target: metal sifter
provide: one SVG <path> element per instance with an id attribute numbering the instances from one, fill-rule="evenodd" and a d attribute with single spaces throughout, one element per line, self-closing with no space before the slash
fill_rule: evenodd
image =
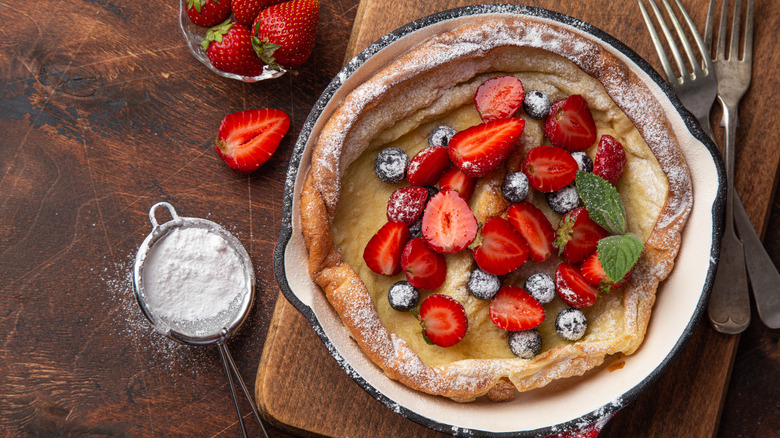
<path id="1" fill-rule="evenodd" d="M 243 436 L 247 437 L 247 433 L 240 410 L 233 380 L 234 374 L 250 405 L 253 413 L 260 425 L 264 436 L 268 436 L 257 409 L 226 345 L 227 339 L 236 332 L 245 320 L 251 308 L 254 297 L 255 276 L 249 255 L 239 240 L 218 224 L 204 219 L 178 216 L 173 206 L 166 202 L 160 202 L 150 207 L 149 216 L 153 229 L 141 245 L 135 258 L 133 282 L 135 296 L 144 315 L 154 327 L 157 332 L 181 343 L 189 345 L 217 345 L 228 380 Z M 201 228 L 223 239 L 225 244 L 237 254 L 243 268 L 245 289 L 235 297 L 228 308 L 206 318 L 195 320 L 176 320 L 160 309 L 150 305 L 144 279 L 144 271 L 151 250 L 175 229 Z M 160 208 L 165 208 L 171 216 L 171 220 L 159 224 L 155 215 Z"/>

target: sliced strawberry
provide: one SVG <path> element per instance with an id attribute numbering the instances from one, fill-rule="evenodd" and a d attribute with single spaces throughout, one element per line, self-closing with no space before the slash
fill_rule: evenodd
<path id="1" fill-rule="evenodd" d="M 546 193 L 557 191 L 568 185 L 574 181 L 578 167 L 577 163 L 571 155 L 563 149 L 551 146 L 539 146 L 530 150 L 526 156 L 522 164 L 522 171 L 527 177 L 530 185 L 537 190 Z"/>
<path id="2" fill-rule="evenodd" d="M 509 331 L 513 331 L 526 330 L 538 327 L 544 319 L 545 315 L 545 311 L 541 304 L 537 301 L 525 290 L 516 286 L 508 285 L 502 287 L 490 303 L 489 310 L 489 315 L 491 320 L 498 328 Z"/>
<path id="3" fill-rule="evenodd" d="M 364 250 L 363 257 L 366 264 L 371 270 L 378 274 L 390 276 L 395 275 L 401 272 L 401 259 L 405 244 L 410 239 L 410 233 L 406 224 L 399 222 L 388 222 L 381 228 L 377 232 L 369 241 Z"/>
<path id="4" fill-rule="evenodd" d="M 499 217 L 494 217 L 485 222 L 481 230 L 481 245 L 474 250 L 474 258 L 478 266 L 484 271 L 494 275 L 505 275 L 523 265 L 529 257 L 529 247 L 522 235 L 518 233 L 509 221 Z"/>
<path id="5" fill-rule="evenodd" d="M 428 196 L 428 191 L 425 187 L 409 186 L 395 190 L 389 197 L 387 205 L 387 217 L 388 221 L 393 221 L 402 222 L 408 225 L 414 224 L 422 215 Z"/>
<path id="6" fill-rule="evenodd" d="M 556 231 L 557 236 L 554 242 L 554 246 L 559 249 L 559 251 L 570 263 L 578 263 L 582 261 L 597 249 L 598 241 L 603 238 L 610 235 L 607 231 L 591 219 L 587 210 L 585 207 L 580 207 L 573 210 L 562 217 Z"/>
<path id="7" fill-rule="evenodd" d="M 419 237 L 410 240 L 406 243 L 401 260 L 401 266 L 409 283 L 416 288 L 431 290 L 436 289 L 442 285 L 446 278 L 447 266 L 444 256 L 430 249 L 423 239 Z"/>
<path id="8" fill-rule="evenodd" d="M 619 282 L 613 282 L 606 274 L 601 265 L 597 252 L 595 252 L 584 260 L 580 268 L 580 273 L 591 285 L 595 286 L 603 293 L 622 287 L 630 275 L 631 271 Z"/>
<path id="9" fill-rule="evenodd" d="M 290 126 L 290 119 L 283 111 L 274 109 L 254 109 L 228 114 L 222 121 L 218 130 L 218 137 L 216 143 L 216 151 L 219 157 L 234 171 L 245 174 L 253 172 L 268 160 L 277 148 Z"/>
<path id="10" fill-rule="evenodd" d="M 436 146 L 430 146 L 423 149 L 419 152 L 411 159 L 407 172 L 407 179 L 410 184 L 416 186 L 435 185 L 438 181 L 442 174 L 450 165 L 450 161 L 448 151 L 446 147 Z"/>
<path id="11" fill-rule="evenodd" d="M 614 186 L 622 174 L 627 163 L 626 155 L 622 144 L 609 135 L 602 135 L 599 141 L 594 162 L 593 173 L 603 178 L 608 181 Z"/>
<path id="12" fill-rule="evenodd" d="M 474 104 L 484 122 L 501 119 L 513 116 L 522 106 L 524 95 L 524 88 L 520 79 L 513 76 L 501 76 L 489 79 L 482 83 L 478 88 L 474 97 Z"/>
<path id="13" fill-rule="evenodd" d="M 469 245 L 476 237 L 478 230 L 478 225 L 477 221 L 465 200 L 463 200 L 457 192 L 449 190 L 440 192 L 430 199 L 423 215 L 421 233 L 428 245 L 436 251 L 443 254 L 452 254 L 460 251 Z"/>
<path id="14" fill-rule="evenodd" d="M 468 320 L 463 307 L 458 301 L 451 297 L 441 294 L 432 294 L 422 302 L 419 310 L 419 314 L 423 328 L 423 334 L 426 340 L 436 345 L 443 347 L 449 347 L 455 345 L 462 340 L 466 333 L 468 328 Z"/>
<path id="15" fill-rule="evenodd" d="M 555 239 L 555 232 L 549 220 L 539 208 L 527 202 L 519 202 L 511 205 L 508 211 L 508 218 L 510 222 L 514 227 L 523 237 L 529 246 L 531 259 L 536 262 L 541 262 L 546 260 L 553 254 L 553 243 Z"/>
<path id="16" fill-rule="evenodd" d="M 455 190 L 464 200 L 468 202 L 473 194 L 476 186 L 477 179 L 473 177 L 469 176 L 462 172 L 456 167 L 453 166 L 444 172 L 439 180 L 439 189 L 443 191 L 446 190 Z"/>
<path id="17" fill-rule="evenodd" d="M 544 133 L 552 145 L 562 148 L 570 152 L 585 150 L 593 144 L 597 136 L 596 126 L 586 100 L 580 95 L 572 95 L 552 103 L 551 111 L 544 123 Z"/>
<path id="18" fill-rule="evenodd" d="M 466 129 L 455 134 L 449 142 L 448 147 L 450 158 L 455 165 L 467 175 L 474 177 L 481 177 L 494 170 L 504 162 L 518 142 L 525 126 L 525 121 L 520 118 L 506 118 L 480 124 Z"/>
<path id="19" fill-rule="evenodd" d="M 577 267 L 565 261 L 559 264 L 556 270 L 555 277 L 556 287 L 558 294 L 565 303 L 570 306 L 577 309 L 582 309 L 592 306 L 595 302 L 598 295 L 598 290 L 589 283 L 581 274 Z"/>

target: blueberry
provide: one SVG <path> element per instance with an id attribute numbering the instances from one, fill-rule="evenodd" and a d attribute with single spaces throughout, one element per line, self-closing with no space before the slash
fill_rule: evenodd
<path id="1" fill-rule="evenodd" d="M 585 172 L 589 173 L 593 171 L 593 162 L 589 155 L 583 151 L 577 151 L 571 153 L 572 157 L 574 158 L 578 165 L 579 170 Z"/>
<path id="2" fill-rule="evenodd" d="M 400 149 L 396 148 L 386 148 L 379 153 L 374 164 L 374 169 L 377 176 L 384 182 L 392 184 L 397 183 L 404 179 L 410 160 L 407 154 Z"/>
<path id="3" fill-rule="evenodd" d="M 542 343 L 542 338 L 540 332 L 536 329 L 528 329 L 530 330 L 514 331 L 509 333 L 508 341 L 509 347 L 513 354 L 524 359 L 531 359 L 541 351 Z"/>
<path id="4" fill-rule="evenodd" d="M 456 130 L 446 125 L 442 125 L 434 129 L 430 134 L 428 138 L 428 144 L 431 146 L 448 146 L 449 140 L 456 134 Z"/>
<path id="5" fill-rule="evenodd" d="M 501 286 L 501 282 L 498 276 L 486 272 L 476 267 L 470 274 L 468 279 L 467 286 L 470 293 L 475 297 L 479 299 L 486 300 L 492 299 L 497 293 Z"/>
<path id="6" fill-rule="evenodd" d="M 422 217 L 415 222 L 411 225 L 409 227 L 411 238 L 421 237 L 422 236 L 421 232 L 422 224 Z"/>
<path id="7" fill-rule="evenodd" d="M 388 291 L 388 300 L 392 308 L 398 311 L 408 311 L 416 307 L 420 299 L 419 291 L 408 282 L 406 281 L 398 281 L 391 286 Z"/>
<path id="8" fill-rule="evenodd" d="M 535 273 L 528 277 L 525 282 L 523 288 L 537 300 L 541 304 L 547 304 L 551 302 L 556 295 L 556 291 L 555 284 L 551 276 L 544 273 Z"/>
<path id="9" fill-rule="evenodd" d="M 504 177 L 501 188 L 503 197 L 509 202 L 516 203 L 523 201 L 527 196 L 529 189 L 529 184 L 528 179 L 523 172 L 510 172 Z"/>
<path id="10" fill-rule="evenodd" d="M 575 184 L 571 184 L 557 191 L 546 194 L 546 199 L 551 209 L 557 213 L 561 214 L 565 214 L 579 206 L 579 194 Z"/>
<path id="11" fill-rule="evenodd" d="M 561 311 L 556 318 L 555 323 L 556 330 L 561 337 L 570 341 L 577 341 L 584 335 L 587 328 L 587 321 L 583 312 L 577 309 L 569 308 Z"/>
<path id="12" fill-rule="evenodd" d="M 549 98 L 546 93 L 540 90 L 530 90 L 525 95 L 523 101 L 523 109 L 528 116 L 534 119 L 540 120 L 546 118 L 549 114 L 551 110 L 551 103 Z"/>
<path id="13" fill-rule="evenodd" d="M 432 199 L 435 195 L 439 193 L 439 188 L 432 186 L 424 186 L 424 187 L 428 192 L 428 196 L 426 200 L 426 203 Z"/>

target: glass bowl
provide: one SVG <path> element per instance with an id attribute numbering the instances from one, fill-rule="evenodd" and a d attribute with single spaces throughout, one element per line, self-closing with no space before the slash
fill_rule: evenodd
<path id="1" fill-rule="evenodd" d="M 286 73 L 285 69 L 275 70 L 271 69 L 267 66 L 264 66 L 262 74 L 255 76 L 246 76 L 225 72 L 218 69 L 211 63 L 201 45 L 207 30 L 192 23 L 187 14 L 186 9 L 185 0 L 179 0 L 179 25 L 190 52 L 193 56 L 212 71 L 218 75 L 226 78 L 238 80 L 247 83 L 252 83 L 269 79 L 278 78 Z"/>

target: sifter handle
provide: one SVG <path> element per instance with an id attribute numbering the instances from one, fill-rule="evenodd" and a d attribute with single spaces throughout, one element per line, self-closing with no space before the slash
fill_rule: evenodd
<path id="1" fill-rule="evenodd" d="M 150 208 L 149 213 L 149 218 L 154 228 L 158 228 L 158 223 L 156 217 L 156 213 L 159 208 L 164 207 L 167 209 L 173 220 L 177 220 L 179 217 L 174 208 L 170 203 L 162 201 L 164 202 L 159 202 L 155 204 Z"/>

